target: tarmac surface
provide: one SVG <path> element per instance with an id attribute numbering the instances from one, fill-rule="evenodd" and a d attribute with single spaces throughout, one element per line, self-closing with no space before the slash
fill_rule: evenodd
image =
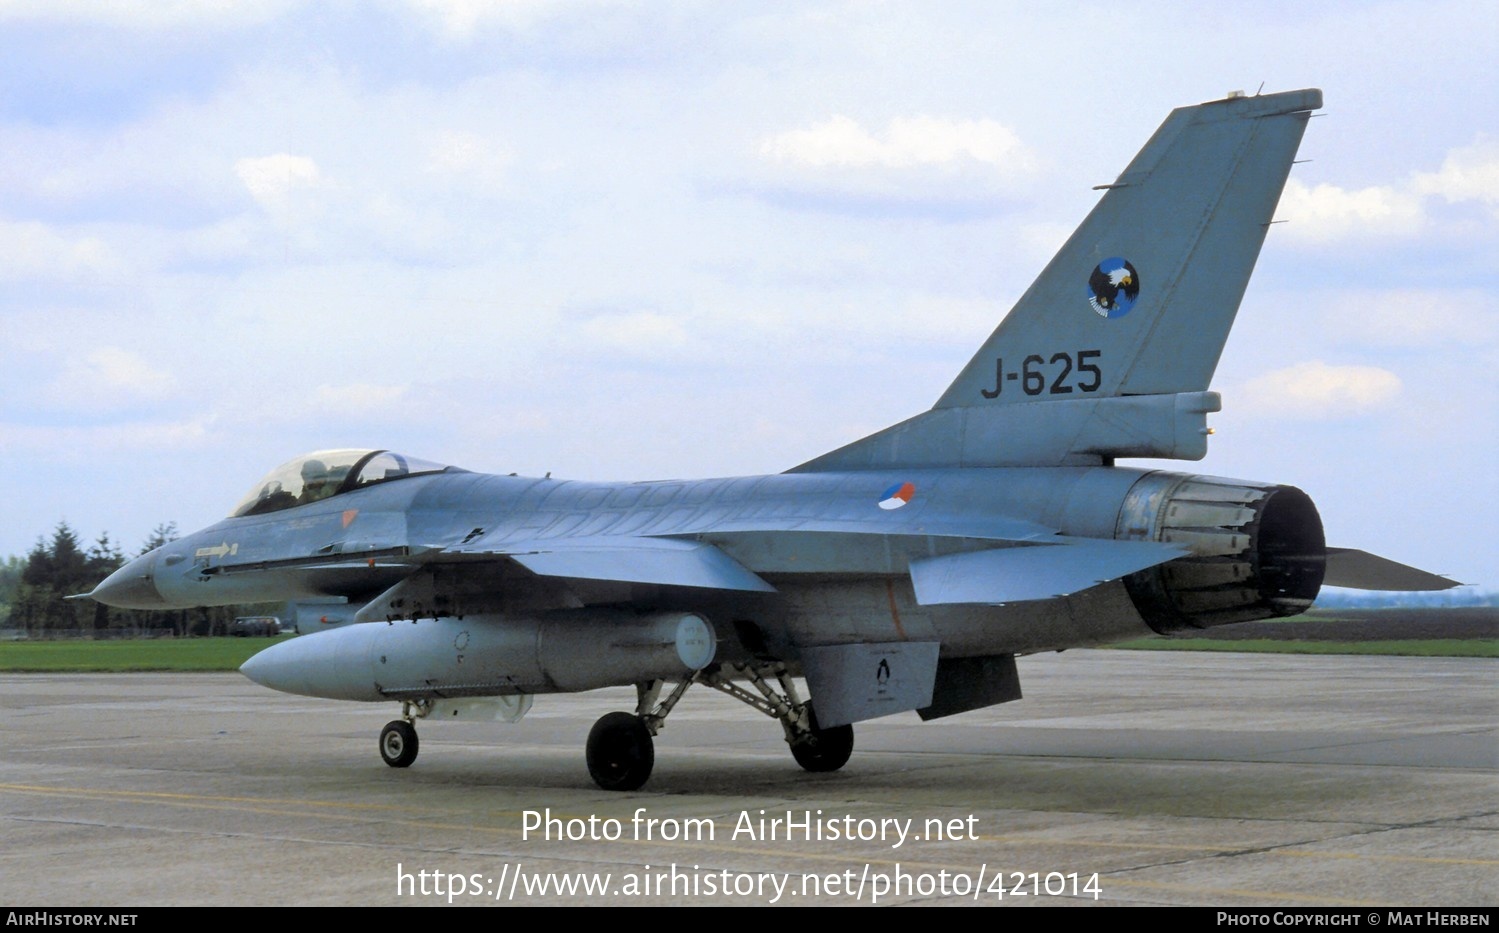
<path id="1" fill-rule="evenodd" d="M 805 774 L 793 763 L 775 722 L 707 688 L 694 687 L 656 739 L 656 772 L 642 791 L 616 794 L 597 789 L 587 776 L 582 743 L 599 715 L 634 706 L 630 690 L 539 698 L 519 724 L 418 723 L 422 753 L 409 770 L 388 769 L 377 756 L 376 735 L 397 705 L 340 703 L 277 695 L 234 675 L 6 675 L 0 681 L 7 750 L 0 763 L 0 900 L 10 906 L 640 904 L 1163 905 L 1326 907 L 1491 907 L 1499 904 L 1499 669 L 1495 660 L 1302 656 L 1179 652 L 1076 651 L 1019 660 L 1026 700 L 923 725 L 913 713 L 857 725 L 854 759 L 837 774 Z"/>

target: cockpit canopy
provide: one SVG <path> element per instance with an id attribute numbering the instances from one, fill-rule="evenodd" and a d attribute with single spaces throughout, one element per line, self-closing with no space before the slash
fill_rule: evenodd
<path id="1" fill-rule="evenodd" d="M 235 507 L 230 518 L 275 512 L 374 484 L 417 475 L 449 471 L 457 468 L 409 457 L 386 450 L 340 449 L 313 452 L 283 464 L 261 479 Z"/>

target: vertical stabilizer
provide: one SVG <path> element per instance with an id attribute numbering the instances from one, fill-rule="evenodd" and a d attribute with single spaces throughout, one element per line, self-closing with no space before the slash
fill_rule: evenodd
<path id="1" fill-rule="evenodd" d="M 930 411 L 803 465 L 798 470 L 860 469 L 899 465 L 954 466 L 1083 464 L 1130 456 L 1199 459 L 1206 453 L 1206 413 L 1218 410 L 1217 394 L 1207 391 L 1312 110 L 1323 105 L 1320 90 L 1306 89 L 1252 97 L 1238 95 L 1173 111 L 1078 228 Z"/>
<path id="2" fill-rule="evenodd" d="M 1166 394 L 1207 389 L 1247 285 L 1311 111 L 1321 106 L 1321 92 L 1311 89 L 1253 97 L 1237 97 L 1174 110 L 937 403 L 942 408 L 1093 396 Z M 1072 374 L 1060 375 L 1069 361 L 1052 358 L 1070 353 Z"/>

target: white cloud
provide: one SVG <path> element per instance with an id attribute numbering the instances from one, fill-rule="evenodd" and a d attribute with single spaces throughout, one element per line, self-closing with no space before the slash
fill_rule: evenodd
<path id="1" fill-rule="evenodd" d="M 13 282 L 31 279 L 54 280 L 120 274 L 127 266 L 119 255 L 104 241 L 92 236 L 70 237 L 58 232 L 51 226 L 37 222 L 9 222 L 0 220 L 0 255 L 4 255 L 4 262 L 0 264 L 0 280 Z"/>
<path id="2" fill-rule="evenodd" d="M 1277 219 L 1289 221 L 1288 232 L 1297 238 L 1323 241 L 1341 238 L 1352 234 L 1405 235 L 1419 231 L 1425 222 L 1419 196 L 1392 186 L 1379 186 L 1352 190 L 1329 184 L 1321 184 L 1310 188 L 1295 179 L 1288 182 L 1280 202 Z"/>
<path id="3" fill-rule="evenodd" d="M 505 177 L 505 170 L 514 159 L 510 151 L 487 140 L 476 133 L 466 131 L 440 130 L 435 133 L 429 146 L 426 170 L 430 174 L 447 177 L 468 187 L 492 192 L 499 189 Z"/>
<path id="4" fill-rule="evenodd" d="M 311 158 L 280 153 L 271 156 L 242 158 L 235 162 L 234 171 L 251 195 L 267 210 L 278 211 L 285 209 L 294 190 L 314 186 L 321 179 L 317 164 Z"/>
<path id="5" fill-rule="evenodd" d="M 99 24 L 147 31 L 180 28 L 184 26 L 208 27 L 217 30 L 234 29 L 275 18 L 298 4 L 297 0 L 154 0 L 144 3 L 133 0 L 88 0 L 84 2 L 58 2 L 54 0 L 0 0 L 0 19 L 35 19 L 87 24 Z"/>
<path id="6" fill-rule="evenodd" d="M 762 357 L 765 365 L 834 370 L 844 367 L 899 368 L 905 377 L 913 374 L 906 366 L 916 356 L 923 371 L 935 359 L 939 378 L 951 378 L 961 364 L 995 328 L 1008 309 L 1002 300 L 925 290 L 909 294 L 881 289 L 846 289 L 822 301 L 805 303 L 792 297 L 745 313 L 742 319 L 699 340 L 703 356 L 722 360 L 726 370 L 740 367 L 752 354 Z M 889 415 L 905 415 L 906 400 L 897 398 Z M 882 380 L 885 389 L 894 384 L 894 375 Z"/>
<path id="7" fill-rule="evenodd" d="M 493 24 L 508 28 L 522 28 L 561 12 L 570 11 L 580 4 L 558 0 L 407 0 L 410 6 L 436 23 L 442 33 L 450 39 L 465 40 L 472 38 L 482 27 Z"/>
<path id="8" fill-rule="evenodd" d="M 364 383 L 352 383 L 341 385 L 318 385 L 313 392 L 308 406 L 319 413 L 355 417 L 386 413 L 390 406 L 400 401 L 407 394 L 408 386 Z"/>
<path id="9" fill-rule="evenodd" d="M 935 341 L 974 341 L 974 347 L 998 324 L 1007 309 L 998 301 L 926 292 L 913 295 L 896 306 L 893 320 L 882 321 L 861 308 L 861 329 L 880 332 L 877 339 L 883 342 L 893 334 L 901 334 L 908 339 Z M 876 307 L 869 310 L 878 313 Z"/>
<path id="10" fill-rule="evenodd" d="M 446 131 L 438 134 L 429 149 L 429 170 L 437 172 L 461 172 L 469 169 L 480 162 L 483 145 L 478 136 L 472 133 L 455 131 Z"/>
<path id="11" fill-rule="evenodd" d="M 1466 201 L 1478 201 L 1499 209 L 1499 140 L 1481 139 L 1469 146 L 1451 150 L 1436 173 L 1416 173 L 1412 182 L 1412 189 L 1422 195 L 1440 196 L 1450 203 Z"/>
<path id="12" fill-rule="evenodd" d="M 1012 130 L 992 120 L 951 120 L 925 115 L 893 118 L 879 137 L 849 117 L 839 115 L 806 129 L 789 131 L 766 138 L 760 145 L 760 155 L 777 162 L 788 162 L 820 168 L 880 166 L 890 168 L 951 164 L 971 161 L 1011 169 L 1030 170 L 1033 160 Z"/>
<path id="13" fill-rule="evenodd" d="M 1380 367 L 1353 365 L 1331 365 L 1319 360 L 1312 360 L 1265 373 L 1247 382 L 1234 406 L 1274 416 L 1320 419 L 1362 415 L 1383 407 L 1395 399 L 1402 392 L 1402 382 L 1396 374 Z"/>
<path id="14" fill-rule="evenodd" d="M 0 423 L 0 447 L 11 453 L 25 454 L 43 462 L 87 463 L 97 467 L 101 457 L 110 454 L 147 452 L 153 455 L 201 447 L 210 436 L 211 419 L 168 422 L 132 422 L 87 426 L 47 426 Z"/>
<path id="15" fill-rule="evenodd" d="M 1399 184 L 1350 189 L 1326 183 L 1310 187 L 1295 179 L 1289 180 L 1281 199 L 1276 219 L 1289 221 L 1288 232 L 1297 239 L 1327 241 L 1353 236 L 1407 236 L 1422 232 L 1428 225 L 1426 198 L 1439 197 L 1449 203 L 1480 202 L 1499 214 L 1499 141 L 1481 138 L 1473 144 L 1450 150 L 1437 172 L 1415 172 Z"/>
<path id="16" fill-rule="evenodd" d="M 758 143 L 755 190 L 779 206 L 826 211 L 964 219 L 992 214 L 1022 190 L 1021 186 L 1035 174 L 1036 159 L 1012 130 L 990 119 L 952 119 L 923 115 L 895 117 L 882 128 L 867 128 L 850 117 L 839 115 L 809 127 L 766 136 Z"/>
<path id="17" fill-rule="evenodd" d="M 175 380 L 171 374 L 156 368 L 135 353 L 114 346 L 104 346 L 67 359 L 59 376 L 45 391 L 45 397 L 66 407 L 90 411 L 112 411 L 138 402 L 158 400 L 167 396 L 175 386 Z"/>
<path id="18" fill-rule="evenodd" d="M 581 344 L 599 352 L 622 351 L 641 357 L 655 357 L 675 354 L 694 343 L 691 335 L 681 322 L 668 316 L 653 312 L 635 312 L 594 317 L 583 324 L 579 338 Z"/>
<path id="19" fill-rule="evenodd" d="M 1406 348 L 1448 348 L 1461 346 L 1471 349 L 1494 346 L 1499 337 L 1499 310 L 1480 288 L 1430 289 L 1411 288 L 1371 289 L 1347 288 L 1328 298 L 1323 315 L 1326 327 L 1341 339 L 1367 345 Z"/>

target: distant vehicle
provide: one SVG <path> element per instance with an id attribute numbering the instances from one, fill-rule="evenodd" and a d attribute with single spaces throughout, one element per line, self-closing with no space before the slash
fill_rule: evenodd
<path id="1" fill-rule="evenodd" d="M 281 624 L 279 618 L 272 616 L 249 616 L 236 618 L 232 632 L 235 637 L 273 637 L 281 634 Z"/>
<path id="2" fill-rule="evenodd" d="M 228 519 L 134 559 L 90 595 L 112 606 L 157 609 L 275 600 L 324 601 L 288 614 L 305 634 L 256 654 L 240 670 L 257 683 L 294 694 L 403 705 L 378 742 L 385 763 L 403 769 L 417 758 L 416 719 L 520 719 L 536 695 L 634 684 L 637 707 L 601 717 L 586 740 L 588 771 L 602 788 L 629 791 L 646 783 L 654 764 L 653 737 L 693 683 L 723 691 L 780 722 L 795 761 L 811 772 L 836 771 L 853 753 L 853 723 L 910 710 L 930 720 L 1021 698 L 1017 656 L 1302 613 L 1325 585 L 1391 590 L 1448 589 L 1454 581 L 1360 551 L 1328 546 L 1314 502 L 1295 486 L 1119 466 L 1118 458 L 1202 459 L 1220 397 L 1208 388 L 1319 91 L 1307 89 L 1186 106 L 1172 113 L 931 410 L 776 476 L 611 484 L 476 473 L 383 450 L 323 450 L 283 465 L 255 484 Z M 1089 129 L 1087 145 L 1115 147 L 1114 126 Z"/>

